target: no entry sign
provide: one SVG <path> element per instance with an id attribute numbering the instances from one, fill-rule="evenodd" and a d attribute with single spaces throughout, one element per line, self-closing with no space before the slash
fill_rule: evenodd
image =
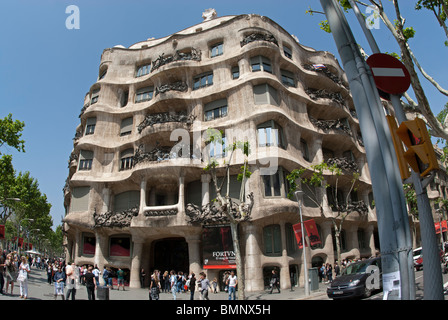
<path id="1" fill-rule="evenodd" d="M 408 71 L 404 65 L 397 59 L 387 54 L 379 53 L 378 54 L 374 54 L 369 57 L 366 62 L 370 67 L 372 71 L 376 86 L 380 90 L 390 94 L 399 95 L 407 91 L 410 85 L 410 76 Z"/>

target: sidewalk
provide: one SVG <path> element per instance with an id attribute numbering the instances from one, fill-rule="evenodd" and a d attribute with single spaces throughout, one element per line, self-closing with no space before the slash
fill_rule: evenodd
<path id="1" fill-rule="evenodd" d="M 319 290 L 313 291 L 309 297 L 305 296 L 304 288 L 294 288 L 294 291 L 287 290 L 283 290 L 279 294 L 275 289 L 272 295 L 267 291 L 246 293 L 246 300 L 303 300 L 312 299 L 319 300 L 319 297 L 326 298 L 326 284 L 320 283 Z M 29 276 L 28 283 L 28 300 L 54 300 L 54 286 L 47 283 L 46 271 L 33 268 Z M 147 288 L 143 289 L 137 288 L 130 288 L 126 287 L 124 291 L 113 290 L 109 290 L 109 300 L 149 300 L 149 291 Z M 19 298 L 20 289 L 17 281 L 14 286 L 13 295 L 0 295 L 0 301 L 9 300 L 24 300 Z M 76 291 L 76 300 L 88 300 L 85 285 Z M 228 295 L 224 291 L 216 294 L 209 293 L 210 300 L 228 300 Z M 177 300 L 181 300 L 186 301 L 190 299 L 190 292 L 186 293 L 177 293 Z M 160 300 L 173 300 L 172 293 L 160 293 Z M 199 293 L 195 292 L 195 300 L 199 300 Z M 61 302 L 61 296 L 57 299 Z M 4 288 L 6 290 L 6 283 Z"/>

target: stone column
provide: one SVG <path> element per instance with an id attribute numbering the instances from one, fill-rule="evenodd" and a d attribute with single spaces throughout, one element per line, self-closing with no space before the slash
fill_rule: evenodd
<path id="1" fill-rule="evenodd" d="M 254 225 L 250 224 L 243 224 L 243 238 L 245 242 L 245 249 L 246 253 L 245 262 L 245 276 L 246 284 L 245 289 L 250 292 L 251 291 L 260 291 L 264 290 L 263 270 L 261 264 L 260 258 L 263 254 L 258 246 L 257 235 L 258 228 Z"/>
<path id="2" fill-rule="evenodd" d="M 141 182 L 140 185 L 140 200 L 139 215 L 143 215 L 145 206 L 146 208 L 146 198 L 147 184 L 146 177 L 143 177 Z"/>
<path id="3" fill-rule="evenodd" d="M 203 174 L 201 175 L 202 189 L 202 205 L 205 205 L 210 202 L 210 186 L 211 176 L 208 174 Z"/>
<path id="4" fill-rule="evenodd" d="M 279 277 L 280 275 L 280 285 L 281 289 L 289 289 L 291 288 L 291 284 L 289 272 L 289 267 L 287 250 L 286 245 L 286 233 L 285 222 L 281 222 L 280 225 L 281 232 L 282 250 L 282 256 L 280 260 L 281 265 L 280 272 Z M 311 257 L 309 256 L 307 255 L 307 257 Z"/>
<path id="5" fill-rule="evenodd" d="M 94 264 L 98 266 L 99 270 L 102 272 L 104 265 L 105 258 L 103 253 L 104 245 L 103 243 L 105 238 L 107 238 L 106 236 L 97 230 L 95 230 L 96 243 L 95 248 Z M 101 285 L 104 285 L 104 281 L 102 277 L 100 275 L 99 280 Z"/>
<path id="6" fill-rule="evenodd" d="M 74 249 L 74 254 L 72 262 L 78 263 L 77 262 L 77 258 L 80 257 L 81 253 L 80 251 L 82 238 L 81 233 L 81 232 L 77 230 L 75 234 Z M 67 263 L 69 262 L 68 260 Z"/>
<path id="7" fill-rule="evenodd" d="M 110 202 L 110 198 L 111 192 L 109 188 L 105 187 L 102 191 L 102 197 L 103 203 L 101 211 L 102 214 L 107 212 L 108 211 L 109 211 Z"/>
<path id="8" fill-rule="evenodd" d="M 185 214 L 185 187 L 184 183 L 185 179 L 183 175 L 179 176 L 179 193 L 178 191 L 179 196 L 178 203 L 178 207 L 179 213 L 181 213 Z"/>
<path id="9" fill-rule="evenodd" d="M 332 236 L 332 222 L 330 221 L 325 221 L 320 224 L 320 225 L 322 229 L 322 237 L 321 241 L 323 242 L 323 249 L 324 249 L 327 256 L 327 260 L 323 262 L 334 264 L 335 260 L 334 253 L 334 246 Z"/>
<path id="10" fill-rule="evenodd" d="M 358 259 L 360 256 L 360 252 L 358 242 L 358 236 L 357 232 L 358 230 L 358 226 L 356 225 L 350 225 L 352 226 L 348 226 L 345 230 L 346 230 L 347 246 L 349 250 L 353 252 L 353 253 Z"/>
<path id="11" fill-rule="evenodd" d="M 367 233 L 366 236 L 366 237 L 368 241 L 368 245 L 370 249 L 371 253 L 371 256 L 375 256 L 376 252 L 375 248 L 374 233 L 374 225 L 370 225 L 365 229 Z"/>
<path id="12" fill-rule="evenodd" d="M 129 284 L 130 288 L 141 288 L 140 277 L 141 261 L 143 249 L 144 239 L 139 237 L 133 236 L 132 235 L 133 247 L 133 254 L 131 263 L 130 278 L 130 282 Z"/>
<path id="13" fill-rule="evenodd" d="M 189 236 L 185 238 L 187 243 L 188 243 L 189 265 L 189 270 L 195 273 L 196 277 L 198 278 L 199 273 L 202 271 L 200 257 L 200 253 L 201 235 L 192 235 L 194 236 Z"/>

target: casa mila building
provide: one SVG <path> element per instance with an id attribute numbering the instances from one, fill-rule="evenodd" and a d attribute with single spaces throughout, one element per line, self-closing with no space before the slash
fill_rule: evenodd
<path id="1" fill-rule="evenodd" d="M 140 287 L 140 270 L 171 270 L 198 273 L 205 270 L 209 279 L 222 279 L 223 272 L 236 268 L 227 224 L 207 226 L 191 222 L 189 208 L 214 203 L 216 191 L 209 172 L 204 170 L 211 155 L 219 162 L 218 177 L 226 163 L 230 163 L 230 197 L 239 198 L 241 183 L 235 178 L 244 161 L 243 157 L 225 158 L 230 154 L 224 147 L 235 141 L 247 140 L 250 144 L 248 167 L 252 174 L 245 182 L 245 196 L 251 194 L 253 201 L 250 219 L 240 224 L 238 231 L 247 292 L 262 290 L 267 286 L 273 268 L 279 272 L 281 289 L 303 285 L 304 266 L 293 228 L 300 220 L 298 200 L 287 197 L 290 185 L 285 177 L 295 169 L 305 168 L 309 176 L 312 165 L 337 162 L 343 173 L 338 179 L 328 171 L 324 172 L 326 188 L 298 186 L 304 191 L 302 211 L 305 220 L 315 220 L 320 243 L 307 247 L 307 268 L 319 267 L 324 263 L 334 264 L 337 259 L 333 221 L 340 222 L 334 209 L 337 202 L 348 199 L 354 209 L 342 225 L 341 245 L 342 259 L 370 257 L 379 253 L 377 225 L 370 175 L 357 117 L 345 74 L 333 54 L 307 47 L 270 18 L 253 14 L 218 17 L 213 10 L 207 10 L 201 23 L 160 39 L 149 39 L 127 47 L 119 46 L 103 50 L 97 79 L 85 97 L 69 163 L 69 173 L 64 192 L 65 217 L 64 224 L 66 259 L 80 265 L 88 264 L 125 270 L 129 287 Z M 211 127 L 222 132 L 222 143 L 207 143 L 203 133 Z M 360 174 L 356 189 L 350 189 L 353 172 Z"/>

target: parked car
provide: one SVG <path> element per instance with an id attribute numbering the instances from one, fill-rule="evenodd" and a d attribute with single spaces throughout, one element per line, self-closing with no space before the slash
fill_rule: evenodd
<path id="1" fill-rule="evenodd" d="M 366 286 L 366 281 L 370 274 L 365 272 L 370 265 L 378 266 L 380 275 L 379 280 L 380 290 L 382 290 L 381 269 L 381 258 L 373 258 L 353 263 L 352 263 L 345 268 L 339 277 L 336 277 L 327 289 L 327 294 L 329 298 L 336 299 L 348 298 L 363 297 L 369 297 L 372 293 L 373 289 L 368 289 Z"/>
<path id="2" fill-rule="evenodd" d="M 414 267 L 416 271 L 418 271 L 423 268 L 423 262 L 422 251 L 422 247 L 420 247 L 413 250 L 413 255 Z"/>

